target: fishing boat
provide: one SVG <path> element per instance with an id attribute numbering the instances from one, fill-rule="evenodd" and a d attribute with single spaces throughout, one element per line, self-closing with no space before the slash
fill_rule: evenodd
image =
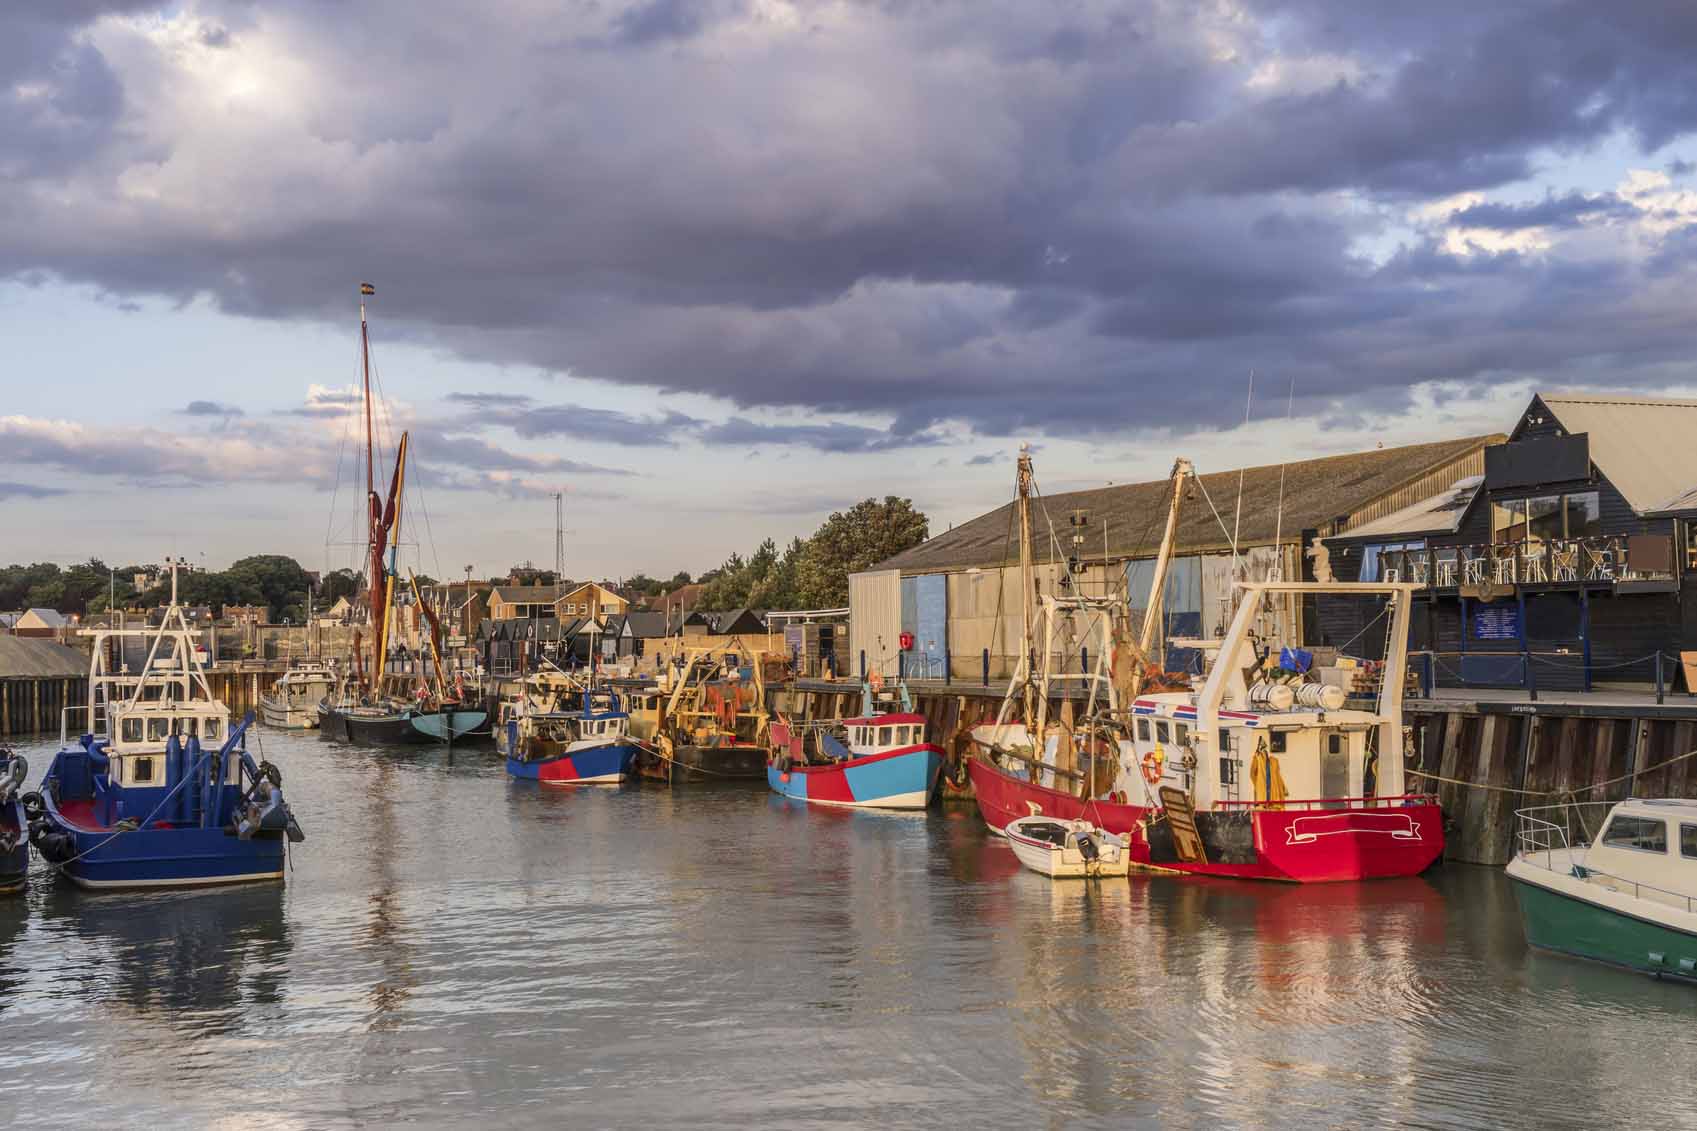
<path id="1" fill-rule="evenodd" d="M 418 595 L 415 578 L 401 579 L 398 567 L 410 433 L 400 433 L 387 492 L 379 494 L 375 477 L 376 448 L 369 330 L 365 299 L 375 293 L 372 285 L 361 283 L 360 312 L 362 399 L 366 443 L 364 453 L 366 516 L 364 625 L 354 633 L 354 669 L 322 703 L 319 726 L 323 736 L 366 745 L 409 745 L 433 741 L 451 741 L 485 729 L 490 715 L 482 706 L 451 695 L 443 678 L 439 626 L 434 612 Z M 394 693 L 388 683 L 388 665 L 396 637 L 395 601 L 403 584 L 411 584 L 415 601 L 430 625 L 436 687 L 421 679 L 414 688 L 412 699 Z"/>
<path id="2" fill-rule="evenodd" d="M 1070 582 L 1065 593 L 1038 596 L 1031 556 L 1031 501 L 1035 478 L 1029 448 L 1022 444 L 1016 462 L 1015 503 L 1019 534 L 1022 605 L 1020 656 L 994 720 L 968 728 L 975 750 L 965 763 L 974 798 L 987 827 L 999 837 L 1012 821 L 1037 813 L 1067 821 L 1085 819 L 1114 835 L 1140 837 L 1150 806 L 1114 792 L 1123 687 L 1127 670 L 1139 672 L 1159 610 L 1145 614 L 1142 641 L 1130 641 L 1131 614 L 1124 594 L 1087 595 Z M 1167 529 L 1157 561 L 1153 592 L 1160 593 L 1173 541 L 1183 484 L 1190 471 L 1189 461 L 1178 460 L 1173 471 Z M 1072 637 L 1095 663 L 1072 670 L 1050 645 L 1060 633 Z M 1053 697 L 1070 697 L 1082 692 L 1082 717 L 1073 717 L 1070 703 L 1062 707 L 1063 717 L 1050 717 Z"/>
<path id="3" fill-rule="evenodd" d="M 585 687 L 579 680 L 555 670 L 528 675 L 515 694 L 502 702 L 498 710 L 497 745 L 505 759 L 507 772 L 516 778 L 551 784 L 617 784 L 630 775 L 639 749 L 629 733 L 629 718 L 616 692 Z"/>
<path id="4" fill-rule="evenodd" d="M 220 884 L 283 878 L 287 843 L 305 839 L 283 796 L 281 771 L 266 761 L 255 762 L 246 749 L 245 736 L 255 717 L 251 711 L 233 727 L 227 707 L 212 696 L 176 593 L 176 563 L 172 563 L 172 600 L 157 630 L 98 629 L 84 634 L 95 637 L 86 712 L 90 730 L 70 742 L 67 717 L 62 723 L 61 744 L 38 791 L 24 796 L 32 846 L 58 871 L 82 887 L 125 888 Z M 122 637 L 148 637 L 146 658 L 137 673 L 124 668 Z"/>
<path id="5" fill-rule="evenodd" d="M 720 781 L 760 781 L 766 778 L 768 755 L 766 745 L 768 718 L 764 701 L 764 683 L 758 656 L 735 639 L 713 647 L 690 649 L 683 654 L 671 691 L 664 699 L 652 742 L 644 746 L 637 760 L 638 772 L 647 779 L 673 784 Z"/>
<path id="6" fill-rule="evenodd" d="M 1200 685 L 1154 684 L 1147 659 L 1158 647 L 1159 608 L 1189 461 L 1178 460 L 1172 478 L 1172 497 L 1143 627 L 1135 646 L 1115 626 L 1128 622 L 1121 601 L 1077 596 L 1034 595 L 1027 584 L 1023 655 L 996 718 L 969 731 L 982 753 L 969 767 L 983 817 L 993 830 L 1033 811 L 1065 820 L 1084 819 L 1112 833 L 1129 835 L 1133 865 L 1183 873 L 1300 882 L 1342 881 L 1418 874 L 1441 858 L 1445 839 L 1436 797 L 1404 791 L 1402 707 L 1413 585 L 1396 583 L 1238 582 L 1230 624 L 1219 641 L 1206 642 L 1210 663 Z M 1337 670 L 1313 668 L 1292 657 L 1309 654 L 1268 634 L 1268 602 L 1324 597 L 1382 602 L 1386 633 L 1378 691 L 1366 701 L 1351 701 Z M 1089 639 L 1094 668 L 1056 669 L 1052 645 L 1064 626 L 1069 637 Z M 1050 698 L 1072 690 L 1084 690 L 1082 719 L 1051 719 Z M 1021 527 L 1028 530 L 1029 455 L 1021 451 L 1019 487 Z"/>
<path id="7" fill-rule="evenodd" d="M 864 808 L 925 809 L 935 790 L 945 756 L 942 747 L 926 741 L 927 718 L 914 710 L 905 684 L 900 687 L 901 711 L 877 712 L 875 700 L 876 689 L 869 683 L 863 687 L 863 711 L 859 717 L 820 723 L 796 722 L 780 716 L 772 720 L 769 727 L 773 751 L 767 770 L 768 786 L 782 796 L 815 804 Z"/>
<path id="8" fill-rule="evenodd" d="M 0 894 L 21 891 L 26 884 L 29 860 L 28 822 L 22 800 L 24 784 L 28 775 L 28 764 L 25 758 L 8 747 L 0 745 Z"/>
<path id="9" fill-rule="evenodd" d="M 1506 869 L 1518 902 L 1528 942 L 1535 947 L 1678 980 L 1697 981 L 1697 801 L 1686 799 L 1630 799 L 1613 804 L 1594 838 L 1586 831 L 1585 804 L 1536 807 L 1517 812 L 1517 853 Z"/>
<path id="10" fill-rule="evenodd" d="M 292 665 L 260 700 L 260 717 L 267 726 L 283 729 L 311 729 L 318 726 L 323 702 L 336 686 L 336 674 L 331 664 L 321 660 L 302 660 Z"/>
<path id="11" fill-rule="evenodd" d="M 1053 879 L 1128 876 L 1131 862 L 1125 838 L 1104 831 L 1084 820 L 1061 820 L 1037 814 L 1015 819 L 1005 827 L 1004 834 L 1015 855 L 1025 867 Z"/>
<path id="12" fill-rule="evenodd" d="M 1435 796 L 1405 790 L 1402 703 L 1414 584 L 1291 582 L 1238 582 L 1241 599 L 1200 690 L 1160 692 L 1136 696 L 1118 743 L 1121 764 L 1113 795 L 1159 812 L 1147 825 L 1140 863 L 1191 874 L 1303 882 L 1346 881 L 1416 875 L 1440 860 L 1445 844 L 1442 814 Z M 1382 602 L 1386 636 L 1378 689 L 1370 696 L 1353 698 L 1320 668 L 1297 671 L 1280 666 L 1298 651 L 1259 634 L 1260 612 L 1268 598 L 1321 596 Z"/>

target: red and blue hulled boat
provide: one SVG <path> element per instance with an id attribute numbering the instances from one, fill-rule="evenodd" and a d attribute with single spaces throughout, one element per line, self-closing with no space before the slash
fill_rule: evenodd
<path id="1" fill-rule="evenodd" d="M 868 690 L 866 712 L 861 716 L 822 726 L 795 723 L 780 717 L 769 726 L 774 752 L 767 769 L 769 787 L 782 796 L 811 803 L 855 807 L 923 810 L 935 790 L 944 760 L 943 748 L 925 740 L 927 719 L 910 709 L 895 713 L 873 714 Z"/>
<path id="2" fill-rule="evenodd" d="M 21 891 L 26 884 L 29 859 L 28 826 L 22 799 L 23 784 L 28 774 L 27 761 L 9 748 L 0 746 L 0 894 Z"/>
<path id="3" fill-rule="evenodd" d="M 617 693 L 582 688 L 572 677 L 546 671 L 527 678 L 516 696 L 502 703 L 496 739 L 511 777 L 557 785 L 616 784 L 631 774 L 639 748 L 629 734 L 629 718 Z"/>
<path id="4" fill-rule="evenodd" d="M 172 600 L 157 630 L 95 629 L 87 709 L 90 731 L 69 742 L 62 725 L 61 744 L 37 792 L 23 796 L 31 844 L 56 870 L 84 888 L 132 888 L 218 884 L 284 878 L 286 843 L 305 839 L 283 797 L 281 772 L 267 762 L 255 763 L 245 749 L 245 734 L 256 716 L 251 712 L 231 728 L 228 708 L 211 695 L 191 632 L 176 602 L 174 567 Z M 140 638 L 146 655 L 132 673 L 125 656 L 130 638 Z"/>

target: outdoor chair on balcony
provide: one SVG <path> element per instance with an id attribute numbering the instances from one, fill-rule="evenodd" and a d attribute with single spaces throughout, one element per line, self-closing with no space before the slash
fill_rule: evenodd
<path id="1" fill-rule="evenodd" d="M 1476 585 L 1485 583 L 1489 578 L 1491 560 L 1484 556 L 1468 556 L 1463 563 L 1464 584 Z"/>
<path id="2" fill-rule="evenodd" d="M 1437 579 L 1437 587 L 1451 587 L 1456 585 L 1458 566 L 1458 560 L 1454 557 L 1438 559 L 1436 563 Z"/>
<path id="3" fill-rule="evenodd" d="M 1579 548 L 1572 543 L 1554 547 L 1551 559 L 1551 580 L 1558 582 L 1569 582 L 1578 580 L 1579 558 Z"/>
<path id="4" fill-rule="evenodd" d="M 1494 568 L 1494 581 L 1499 584 L 1514 584 L 1517 578 L 1515 547 L 1511 545 L 1498 548 L 1493 562 Z"/>
<path id="5" fill-rule="evenodd" d="M 1611 547 L 1606 545 L 1600 546 L 1588 544 L 1584 546 L 1586 579 L 1591 580 L 1613 580 L 1615 575 L 1614 559 Z"/>
<path id="6" fill-rule="evenodd" d="M 1546 546 L 1541 543 L 1527 544 L 1523 551 L 1522 574 L 1521 580 L 1526 583 L 1541 583 L 1548 580 L 1547 568 L 1548 554 Z"/>

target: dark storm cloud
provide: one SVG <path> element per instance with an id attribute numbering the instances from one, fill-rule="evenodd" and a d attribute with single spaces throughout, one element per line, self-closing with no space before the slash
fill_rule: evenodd
<path id="1" fill-rule="evenodd" d="M 1478 203 L 1442 220 L 1410 220 L 1418 205 L 1533 178 L 1622 135 L 1642 146 L 1648 168 L 1670 163 L 1653 152 L 1697 126 L 1697 5 L 1640 2 L 1439 0 L 1405 8 L 1293 0 L 1231 5 L 1131 3 L 1084 6 L 957 0 L 867 5 L 628 2 L 544 11 L 490 4 L 473 25 L 461 6 L 437 2 L 271 5 L 208 1 L 159 11 L 177 38 L 146 37 L 85 4 L 0 12 L 0 277 L 44 273 L 124 296 L 208 297 L 228 312 L 277 319 L 344 318 L 349 301 L 324 280 L 376 277 L 376 331 L 486 362 L 769 407 L 893 415 L 889 432 L 846 424 L 721 423 L 452 394 L 449 401 L 533 441 L 591 438 L 614 444 L 807 445 L 826 452 L 884 451 L 931 442 L 935 423 L 958 419 L 992 436 L 1220 423 L 1250 367 L 1297 379 L 1299 406 L 1395 407 L 1413 382 L 1572 373 L 1625 384 L 1691 353 L 1682 298 L 1697 281 L 1697 256 L 1679 233 L 1646 232 L 1647 257 L 1627 248 L 1454 250 L 1438 224 L 1583 237 L 1592 225 L 1633 223 L 1640 202 L 1554 184 L 1533 204 Z M 319 398 L 295 413 L 332 419 L 339 404 Z"/>
<path id="2" fill-rule="evenodd" d="M 935 445 L 943 442 L 941 436 L 930 433 L 902 435 L 894 431 L 834 423 L 816 425 L 762 423 L 734 417 L 728 421 L 701 428 L 696 435 L 705 444 L 753 449 L 770 445 L 793 445 L 809 447 L 827 453 L 879 452 Z"/>
<path id="3" fill-rule="evenodd" d="M 1631 217 L 1636 211 L 1630 203 L 1613 194 L 1590 196 L 1580 193 L 1570 193 L 1563 196 L 1547 196 L 1544 200 L 1529 204 L 1507 204 L 1486 202 L 1469 206 L 1453 214 L 1453 223 L 1463 227 L 1487 228 L 1508 231 L 1539 227 L 1577 227 L 1583 222 L 1603 218 Z"/>

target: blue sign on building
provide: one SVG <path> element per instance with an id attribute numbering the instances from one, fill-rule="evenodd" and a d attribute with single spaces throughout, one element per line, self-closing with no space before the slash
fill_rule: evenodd
<path id="1" fill-rule="evenodd" d="M 1473 638 L 1477 640 L 1514 640 L 1519 638 L 1520 624 L 1518 606 L 1505 605 L 1500 607 L 1489 607 L 1476 610 L 1473 615 Z"/>

